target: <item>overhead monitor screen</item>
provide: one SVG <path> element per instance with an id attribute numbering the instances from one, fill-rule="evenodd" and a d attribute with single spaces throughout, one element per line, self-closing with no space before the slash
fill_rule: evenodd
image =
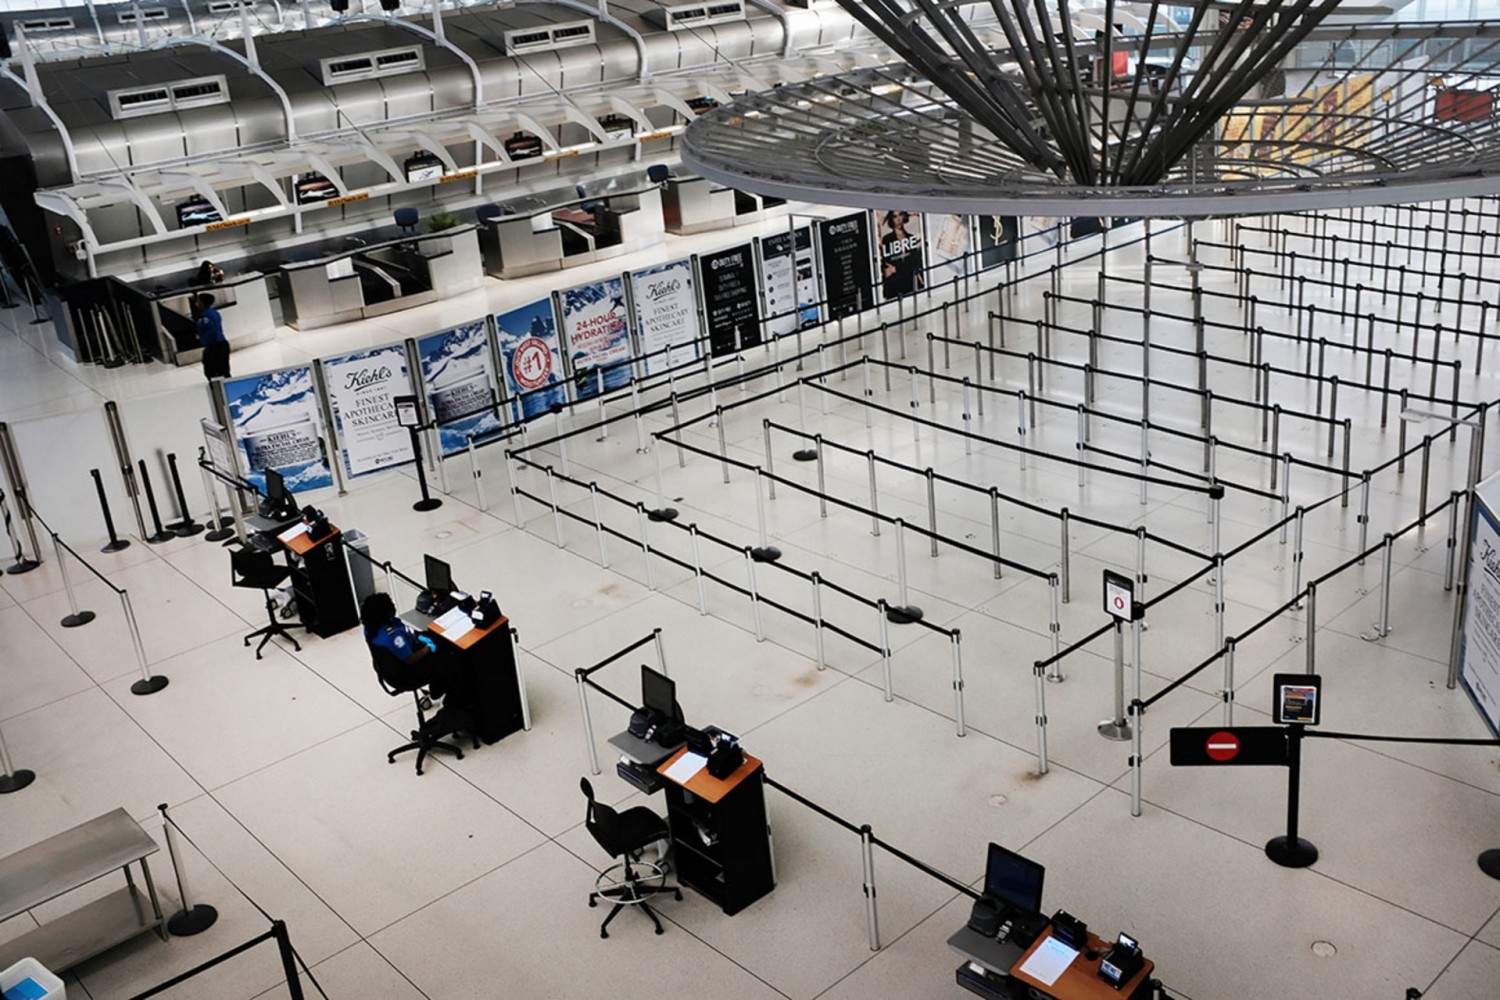
<path id="1" fill-rule="evenodd" d="M 306 204 L 329 200 L 338 196 L 338 189 L 326 176 L 318 172 L 307 172 L 293 177 L 293 186 L 297 204 Z"/>
<path id="2" fill-rule="evenodd" d="M 186 228 L 221 221 L 221 215 L 208 201 L 200 198 L 179 203 L 176 207 L 179 228 Z"/>
<path id="3" fill-rule="evenodd" d="M 443 176 L 445 171 L 442 162 L 429 154 L 416 154 L 406 160 L 404 166 L 407 183 L 418 183 L 437 181 Z"/>

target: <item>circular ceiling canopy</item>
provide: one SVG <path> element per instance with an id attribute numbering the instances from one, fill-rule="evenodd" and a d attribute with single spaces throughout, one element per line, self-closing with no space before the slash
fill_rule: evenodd
<path id="1" fill-rule="evenodd" d="M 1116 32 L 1093 30 L 1085 12 L 1040 21 L 1036 5 L 945 5 L 908 0 L 839 0 L 906 60 L 748 95 L 696 118 L 683 137 L 683 164 L 703 176 L 746 190 L 821 203 L 975 214 L 1202 217 L 1447 199 L 1500 192 L 1500 24 L 1330 24 L 1318 20 L 1338 4 L 1273 0 L 1200 5 L 1187 25 L 1138 17 L 1121 27 L 1122 13 L 1108 12 Z"/>

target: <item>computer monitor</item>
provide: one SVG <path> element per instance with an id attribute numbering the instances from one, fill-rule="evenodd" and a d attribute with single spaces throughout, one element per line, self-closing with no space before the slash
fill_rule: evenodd
<path id="1" fill-rule="evenodd" d="M 1045 868 L 1041 865 L 993 843 L 989 843 L 984 893 L 1028 912 L 1040 912 Z"/>
<path id="2" fill-rule="evenodd" d="M 287 490 L 283 476 L 275 468 L 266 467 L 265 472 L 267 508 L 269 513 L 274 516 L 297 510 L 292 493 Z"/>
<path id="3" fill-rule="evenodd" d="M 649 709 L 655 709 L 666 719 L 675 719 L 678 714 L 675 691 L 675 682 L 665 675 L 643 664 L 641 668 L 642 686 L 642 706 Z"/>
<path id="4" fill-rule="evenodd" d="M 455 589 L 449 564 L 430 555 L 424 555 L 425 579 L 426 588 L 429 592 L 446 597 L 451 592 Z"/>

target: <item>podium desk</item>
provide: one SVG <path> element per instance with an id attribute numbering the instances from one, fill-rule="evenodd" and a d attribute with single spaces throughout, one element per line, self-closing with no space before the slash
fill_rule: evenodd
<path id="1" fill-rule="evenodd" d="M 745 753 L 742 765 L 722 780 L 711 776 L 705 766 L 685 782 L 678 782 L 667 772 L 689 750 L 684 746 L 657 768 L 663 780 L 678 881 L 718 904 L 726 915 L 733 915 L 773 890 L 775 884 L 761 760 Z"/>
<path id="2" fill-rule="evenodd" d="M 966 989 L 981 996 L 1019 1000 L 1144 1000 L 1151 995 L 1151 978 L 1155 963 L 1146 958 L 1141 968 L 1117 990 L 1098 977 L 1100 962 L 1109 952 L 1112 944 L 1088 933 L 1088 945 L 1050 986 L 1021 971 L 1021 966 L 1053 935 L 1050 923 L 1034 940 L 1025 945 L 1011 940 L 999 941 L 982 935 L 965 926 L 950 937 L 947 944 L 967 960 L 957 971 L 957 982 Z"/>
<path id="3" fill-rule="evenodd" d="M 407 622 L 442 639 L 457 651 L 465 669 L 473 676 L 478 703 L 475 734 L 486 744 L 492 744 L 518 730 L 531 727 L 523 679 L 513 646 L 507 617 L 502 616 L 489 626 L 473 628 L 456 639 L 446 635 L 433 617 L 413 610 L 401 615 Z"/>
<path id="4" fill-rule="evenodd" d="M 342 533 L 337 527 L 329 524 L 329 532 L 318 538 L 312 538 L 306 531 L 286 538 L 284 532 L 277 536 L 287 552 L 291 573 L 290 578 L 301 624 L 324 639 L 352 627 L 358 622 L 358 613 Z"/>

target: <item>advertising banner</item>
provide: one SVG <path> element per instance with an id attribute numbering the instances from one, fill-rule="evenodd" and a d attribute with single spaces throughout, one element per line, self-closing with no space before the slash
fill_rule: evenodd
<path id="1" fill-rule="evenodd" d="M 544 298 L 495 316 L 500 355 L 505 371 L 506 387 L 510 397 L 513 420 L 529 420 L 547 413 L 553 404 L 567 403 L 561 354 L 551 298 Z"/>
<path id="2" fill-rule="evenodd" d="M 820 315 L 811 228 L 804 226 L 788 232 L 772 234 L 758 238 L 756 244 L 761 264 L 762 289 L 766 310 L 766 333 L 770 336 L 779 336 L 818 324 Z"/>
<path id="3" fill-rule="evenodd" d="M 887 301 L 921 290 L 926 284 L 922 214 L 900 210 L 889 210 L 882 212 L 877 210 L 873 213 L 876 220 L 879 251 L 878 271 L 880 278 L 882 300 Z"/>
<path id="4" fill-rule="evenodd" d="M 700 287 L 712 356 L 730 355 L 740 349 L 755 346 L 761 342 L 760 313 L 755 284 L 755 274 L 752 244 L 746 244 L 698 257 Z"/>
<path id="5" fill-rule="evenodd" d="M 817 223 L 818 241 L 818 264 L 830 321 L 863 311 L 873 304 L 869 218 L 867 213 L 859 212 L 832 220 L 821 220 Z"/>
<path id="6" fill-rule="evenodd" d="M 963 277 L 968 272 L 970 244 L 969 217 L 956 214 L 936 214 L 926 216 L 927 231 L 930 235 L 930 247 L 931 257 L 929 275 L 934 285 L 950 282 Z"/>
<path id="7" fill-rule="evenodd" d="M 466 448 L 469 435 L 479 442 L 499 432 L 503 425 L 493 404 L 496 400 L 496 381 L 492 369 L 484 321 L 477 320 L 417 339 L 423 386 L 432 420 L 438 424 L 439 442 L 442 455 L 448 456 Z"/>
<path id="8" fill-rule="evenodd" d="M 1500 523 L 1482 495 L 1474 507 L 1470 558 L 1467 572 L 1466 607 L 1460 678 L 1490 728 L 1500 735 Z"/>
<path id="9" fill-rule="evenodd" d="M 409 431 L 396 423 L 393 396 L 412 394 L 411 378 L 407 369 L 405 349 L 399 344 L 322 360 L 324 380 L 346 469 L 351 478 L 411 461 L 413 457 Z"/>
<path id="10" fill-rule="evenodd" d="M 247 480 L 264 491 L 266 468 L 274 468 L 283 476 L 287 488 L 295 492 L 333 486 L 333 476 L 319 428 L 319 410 L 310 366 L 299 366 L 238 378 L 226 379 L 222 384 L 234 439 L 241 453 Z"/>
<path id="11" fill-rule="evenodd" d="M 976 217 L 976 241 L 978 253 L 979 267 L 984 270 L 996 267 L 1016 258 L 1019 233 L 1019 219 L 1014 216 L 1001 216 L 991 215 Z"/>
<path id="12" fill-rule="evenodd" d="M 616 277 L 554 293 L 572 375 L 574 399 L 583 400 L 597 396 L 601 390 L 608 391 L 629 385 L 633 368 L 628 362 L 633 354 L 623 279 Z"/>
<path id="13" fill-rule="evenodd" d="M 629 273 L 628 278 L 640 352 L 644 357 L 645 374 L 650 375 L 696 360 L 700 354 L 697 342 L 701 334 L 691 259 L 685 259 Z"/>

